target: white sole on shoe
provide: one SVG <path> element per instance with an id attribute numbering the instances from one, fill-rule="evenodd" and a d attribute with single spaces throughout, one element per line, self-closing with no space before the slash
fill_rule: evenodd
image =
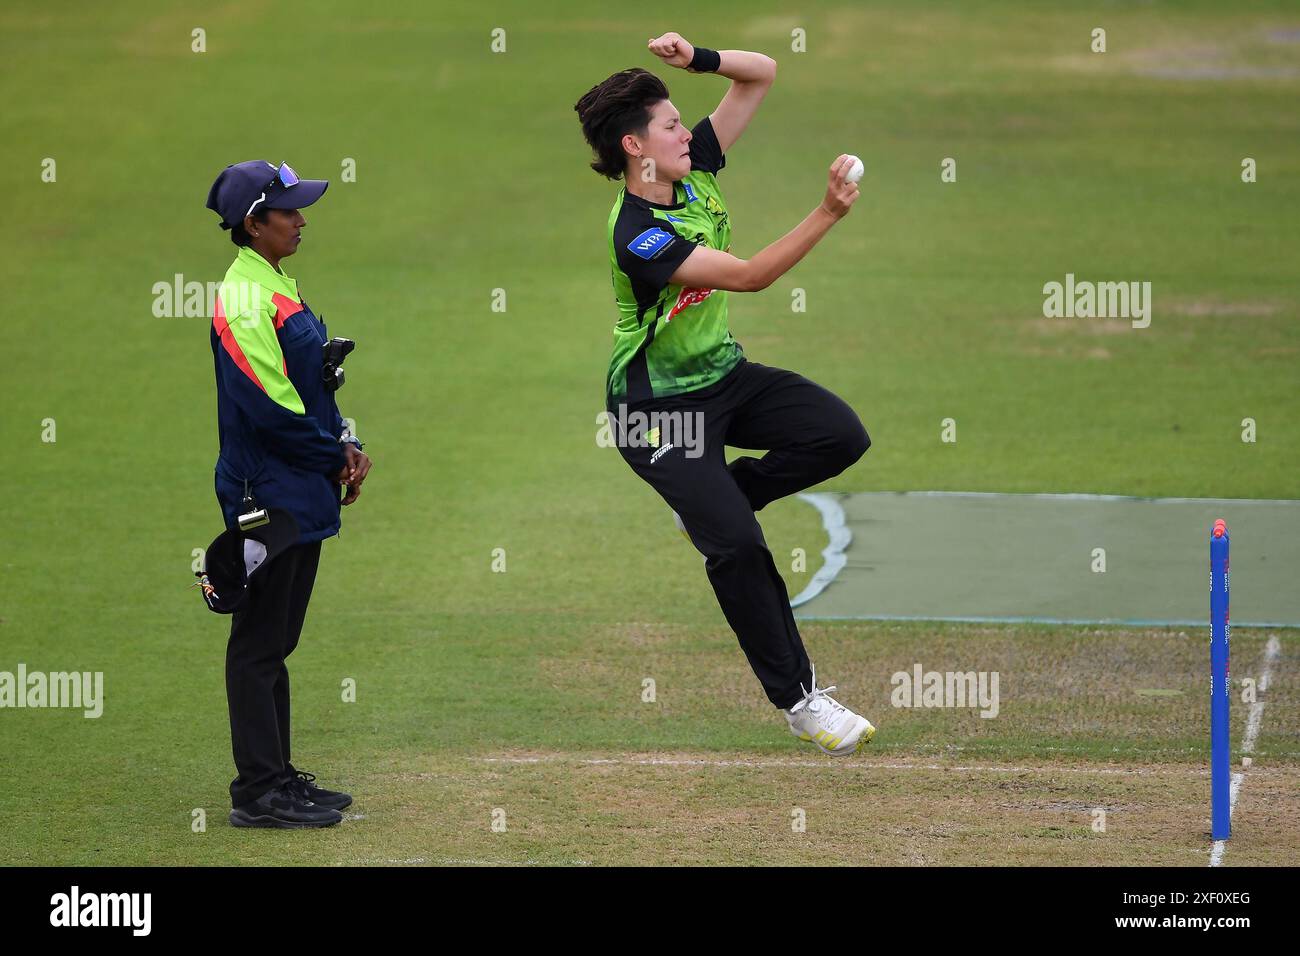
<path id="1" fill-rule="evenodd" d="M 852 746 L 829 748 L 809 734 L 799 734 L 797 739 L 812 743 L 825 754 L 834 757 L 844 757 L 854 755 L 861 752 L 864 748 L 874 737 L 877 729 L 865 718 L 861 718 L 865 724 L 865 728 L 860 733 Z"/>

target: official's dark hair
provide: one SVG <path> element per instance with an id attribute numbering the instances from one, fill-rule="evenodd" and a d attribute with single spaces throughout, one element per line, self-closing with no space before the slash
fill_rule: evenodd
<path id="1" fill-rule="evenodd" d="M 583 95 L 574 108 L 578 114 L 586 140 L 597 157 L 591 164 L 591 169 L 615 181 L 624 175 L 626 168 L 626 156 L 621 145 L 622 137 L 629 133 L 645 136 L 651 117 L 651 110 L 654 105 L 669 98 L 668 88 L 656 75 L 640 68 L 631 68 L 612 75 Z"/>
<path id="2" fill-rule="evenodd" d="M 230 233 L 232 242 L 241 248 L 251 244 L 251 237 L 245 229 L 242 221 L 231 226 Z M 259 206 L 252 214 L 253 221 L 264 224 L 269 218 L 269 210 L 263 206 Z"/>

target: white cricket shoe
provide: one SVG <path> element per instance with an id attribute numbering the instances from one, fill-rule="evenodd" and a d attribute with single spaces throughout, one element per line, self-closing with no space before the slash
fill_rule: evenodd
<path id="1" fill-rule="evenodd" d="M 801 740 L 813 742 L 824 752 L 832 756 L 846 756 L 859 752 L 874 736 L 876 729 L 866 718 L 856 714 L 829 696 L 829 692 L 836 689 L 834 685 L 824 688 L 816 687 L 815 667 L 812 678 L 813 687 L 810 692 L 800 684 L 806 696 L 788 710 L 783 710 L 792 733 Z"/>

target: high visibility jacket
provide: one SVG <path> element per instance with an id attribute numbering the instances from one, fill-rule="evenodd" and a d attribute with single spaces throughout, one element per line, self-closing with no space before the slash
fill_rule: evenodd
<path id="1" fill-rule="evenodd" d="M 300 529 L 300 543 L 314 542 L 337 533 L 340 526 L 340 486 L 335 477 L 347 462 L 340 438 L 345 428 L 332 392 L 322 381 L 322 346 L 329 340 L 325 327 L 300 297 L 296 281 L 275 268 L 249 247 L 242 247 L 226 275 L 215 304 L 211 338 L 215 369 L 220 450 L 215 469 L 215 488 L 227 528 L 236 525 L 247 488 L 261 508 L 283 508 L 293 515 Z"/>

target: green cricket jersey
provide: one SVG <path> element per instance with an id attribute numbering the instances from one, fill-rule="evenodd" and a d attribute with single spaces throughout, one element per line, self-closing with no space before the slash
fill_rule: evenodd
<path id="1" fill-rule="evenodd" d="M 724 251 L 731 245 L 728 213 L 715 175 L 726 162 L 708 116 L 695 125 L 689 148 L 693 167 L 687 177 L 674 183 L 673 204 L 647 202 L 623 188 L 614 203 L 607 226 L 613 285 L 619 312 L 606 390 L 608 404 L 632 403 L 691 391 L 717 382 L 743 360 L 743 351 L 727 326 L 727 291 L 684 287 L 668 283 L 670 277 L 698 244 Z"/>

